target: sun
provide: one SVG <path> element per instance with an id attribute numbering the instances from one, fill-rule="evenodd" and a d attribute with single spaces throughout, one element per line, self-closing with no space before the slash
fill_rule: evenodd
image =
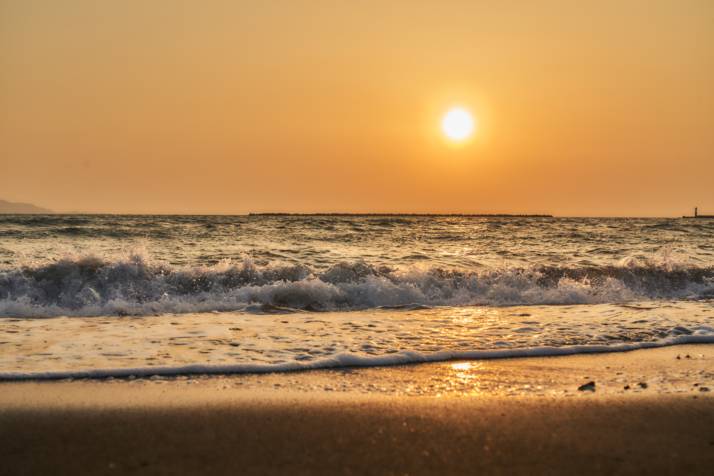
<path id="1" fill-rule="evenodd" d="M 475 128 L 475 120 L 471 113 L 463 107 L 453 107 L 444 115 L 441 124 L 442 130 L 446 137 L 453 141 L 460 142 L 464 141 L 473 135 Z"/>

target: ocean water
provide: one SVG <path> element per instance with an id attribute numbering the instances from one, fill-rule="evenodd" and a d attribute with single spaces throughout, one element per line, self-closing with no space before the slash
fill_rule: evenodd
<path id="1" fill-rule="evenodd" d="M 0 379 L 286 371 L 309 368 L 394 364 L 463 358 L 490 358 L 614 351 L 682 343 L 714 342 L 714 220 L 662 219 L 386 216 L 170 216 L 0 215 Z"/>

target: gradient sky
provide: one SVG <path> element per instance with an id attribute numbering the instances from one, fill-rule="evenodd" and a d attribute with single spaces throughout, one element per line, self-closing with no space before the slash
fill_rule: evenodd
<path id="1" fill-rule="evenodd" d="M 168 213 L 244 213 L 249 211 L 434 212 L 502 212 L 568 215 L 682 215 L 698 204 L 701 211 L 714 212 L 714 0 L 582 1 L 372 1 L 306 0 L 264 1 L 176 0 L 70 1 L 0 0 L 0 199 L 31 202 L 60 211 Z M 451 104 L 467 107 L 478 117 L 479 131 L 472 142 L 457 148 L 442 138 L 438 121 Z"/>

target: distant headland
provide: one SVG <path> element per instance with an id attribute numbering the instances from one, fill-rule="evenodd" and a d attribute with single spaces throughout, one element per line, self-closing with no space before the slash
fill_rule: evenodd
<path id="1" fill-rule="evenodd" d="M 51 210 L 27 203 L 19 203 L 6 201 L 0 199 L 0 214 L 50 214 L 55 212 Z"/>

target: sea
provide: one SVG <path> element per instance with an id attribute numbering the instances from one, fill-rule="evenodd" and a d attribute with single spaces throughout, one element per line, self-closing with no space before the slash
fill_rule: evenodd
<path id="1" fill-rule="evenodd" d="M 224 216 L 0 215 L 0 380 L 169 376 L 207 374 L 282 372 L 310 369 L 408 364 L 459 359 L 484 359 L 622 351 L 689 343 L 714 343 L 714 220 L 675 218 L 568 218 L 504 216 L 276 215 Z"/>

